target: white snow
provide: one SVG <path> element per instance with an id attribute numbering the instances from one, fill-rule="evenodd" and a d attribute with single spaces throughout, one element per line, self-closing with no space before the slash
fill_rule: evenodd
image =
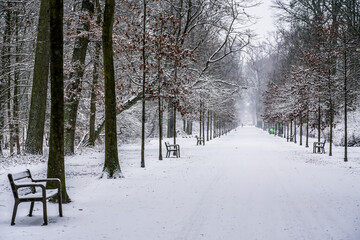
<path id="1" fill-rule="evenodd" d="M 140 157 L 139 144 L 123 145 L 119 149 L 122 170 L 125 178 L 112 180 L 98 178 L 101 173 L 104 155 L 101 151 L 87 149 L 73 157 L 66 158 L 67 186 L 72 202 L 63 206 L 64 217 L 58 217 L 57 204 L 48 203 L 49 226 L 42 226 L 42 205 L 36 202 L 33 217 L 26 216 L 29 209 L 29 203 L 20 203 L 15 226 L 10 226 L 13 204 L 13 200 L 6 173 L 20 171 L 29 168 L 36 177 L 44 177 L 46 173 L 46 163 L 42 159 L 16 160 L 13 164 L 11 158 L 1 160 L 3 164 L 0 171 L 0 240 L 21 239 L 33 240 L 72 239 L 79 239 L 174 240 L 213 240 L 217 239 L 226 240 L 291 240 L 300 239 L 323 240 L 332 239 L 360 240 L 360 148 L 349 148 L 349 163 L 343 163 L 343 148 L 335 147 L 334 156 L 330 157 L 326 154 L 313 154 L 312 149 L 289 142 L 282 138 L 272 136 L 261 130 L 251 127 L 244 127 L 209 142 L 204 146 L 196 146 L 196 138 L 178 138 L 178 142 L 181 146 L 181 158 L 172 158 L 161 161 L 157 160 L 157 139 L 152 140 L 146 144 L 146 169 L 140 169 Z"/>

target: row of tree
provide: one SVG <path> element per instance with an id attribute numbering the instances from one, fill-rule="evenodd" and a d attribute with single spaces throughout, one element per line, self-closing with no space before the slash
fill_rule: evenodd
<path id="1" fill-rule="evenodd" d="M 285 27 L 280 29 L 277 38 L 277 45 L 271 56 L 276 60 L 263 99 L 264 103 L 263 116 L 265 121 L 269 123 L 286 123 L 291 122 L 302 129 L 303 124 L 307 124 L 312 128 L 318 130 L 317 136 L 319 142 L 322 129 L 329 128 L 329 135 L 325 136 L 330 142 L 329 156 L 332 156 L 333 129 L 337 123 L 333 120 L 335 116 L 343 116 L 344 128 L 344 161 L 348 161 L 347 150 L 347 117 L 348 111 L 354 110 L 358 104 L 357 99 L 359 88 L 358 80 L 360 76 L 359 68 L 360 20 L 360 1 L 354 0 L 335 0 L 329 1 L 315 0 L 293 0 L 289 1 L 277 0 L 275 5 L 279 10 L 279 20 Z"/>
<path id="2" fill-rule="evenodd" d="M 233 126 L 236 120 L 235 101 L 242 89 L 241 64 L 241 53 L 250 42 L 252 35 L 246 27 L 251 20 L 245 10 L 256 4 L 250 0 L 235 1 L 231 0 L 168 0 L 164 1 L 150 0 L 137 1 L 133 0 L 83 0 L 79 1 L 45 0 L 5 0 L 0 2 L 0 48 L 1 52 L 0 113 L 0 156 L 7 144 L 11 154 L 43 154 L 45 138 L 50 132 L 48 176 L 61 178 L 63 185 L 64 202 L 68 201 L 65 185 L 64 155 L 74 154 L 76 138 L 87 146 L 94 146 L 105 127 L 105 161 L 103 175 L 110 178 L 122 177 L 117 151 L 118 129 L 127 128 L 127 122 L 119 115 L 126 110 L 138 114 L 135 121 L 141 124 L 141 167 L 145 167 L 145 140 L 150 120 L 153 127 L 157 124 L 159 141 L 159 159 L 162 159 L 161 150 L 164 113 L 167 109 L 167 136 L 176 139 L 177 131 L 177 119 L 180 115 L 186 124 L 187 133 L 191 135 L 192 121 L 201 120 L 203 137 L 205 124 L 217 134 Z M 123 123 L 116 120 L 123 119 Z"/>

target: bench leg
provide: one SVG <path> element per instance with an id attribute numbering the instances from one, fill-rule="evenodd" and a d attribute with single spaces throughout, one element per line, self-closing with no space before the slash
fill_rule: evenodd
<path id="1" fill-rule="evenodd" d="M 61 191 L 58 195 L 59 209 L 59 216 L 62 217 L 63 217 L 62 208 L 62 196 Z"/>
<path id="2" fill-rule="evenodd" d="M 43 205 L 43 214 L 44 224 L 42 225 L 46 225 L 48 224 L 47 211 L 47 206 L 46 199 L 42 201 Z"/>
<path id="3" fill-rule="evenodd" d="M 34 201 L 32 201 L 30 205 L 30 209 L 28 217 L 29 215 L 31 218 L 34 206 Z"/>
<path id="4" fill-rule="evenodd" d="M 15 225 L 15 219 L 17 211 L 18 206 L 20 202 L 16 201 L 15 202 L 13 212 L 11 223 L 11 225 Z"/>

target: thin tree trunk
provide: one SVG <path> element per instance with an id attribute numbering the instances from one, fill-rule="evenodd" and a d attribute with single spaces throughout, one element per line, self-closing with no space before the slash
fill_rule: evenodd
<path id="1" fill-rule="evenodd" d="M 176 129 L 176 105 L 174 104 L 173 110 L 174 116 L 174 120 L 173 118 L 174 123 L 173 126 L 174 124 L 173 131 L 174 131 L 173 134 L 173 144 L 176 144 L 176 136 L 177 138 Z"/>
<path id="2" fill-rule="evenodd" d="M 212 137 L 213 130 L 212 132 L 213 124 L 213 113 L 214 112 L 210 111 L 210 140 L 212 140 L 213 136 Z"/>
<path id="3" fill-rule="evenodd" d="M 301 113 L 300 118 L 300 146 L 302 146 L 302 142 L 303 132 L 303 118 Z"/>
<path id="4" fill-rule="evenodd" d="M 203 102 L 203 107 L 202 116 L 203 114 L 202 119 L 203 119 L 202 126 L 203 130 L 202 128 L 203 136 L 203 141 L 204 139 L 203 144 L 204 146 L 205 144 L 205 114 L 206 110 L 205 109 L 204 104 Z"/>
<path id="5" fill-rule="evenodd" d="M 174 110 L 173 104 L 171 99 L 169 99 L 168 104 L 168 122 L 167 133 L 167 137 L 169 138 L 173 137 L 174 129 L 174 114 L 173 110 Z"/>
<path id="6" fill-rule="evenodd" d="M 11 49 L 10 45 L 11 39 L 11 27 L 12 29 L 11 22 L 12 21 L 11 14 L 11 4 L 9 1 L 7 4 L 7 8 L 8 8 L 5 13 L 5 27 L 3 39 L 3 43 L 4 43 L 2 59 L 3 63 L 3 81 L 7 83 L 5 87 L 6 92 L 5 90 L 3 93 L 7 93 L 6 107 L 9 132 L 10 152 L 10 154 L 13 154 L 13 126 L 12 122 L 13 122 L 12 118 L 11 103 L 12 96 L 11 91 L 11 78 L 10 71 L 11 73 L 10 65 L 11 59 L 10 61 Z"/>
<path id="7" fill-rule="evenodd" d="M 309 147 L 309 143 L 308 145 L 309 141 L 308 142 L 309 138 L 309 110 L 307 110 L 306 123 L 306 143 L 305 147 L 307 148 Z"/>
<path id="8" fill-rule="evenodd" d="M 98 41 L 95 44 L 95 54 L 93 66 L 93 80 L 91 90 L 90 110 L 89 135 L 89 146 L 95 146 L 96 134 L 95 130 L 96 114 L 96 86 L 98 82 L 99 76 L 100 55 L 101 47 L 101 43 L 102 42 Z M 97 19 L 96 23 L 99 27 L 100 26 L 101 22 L 101 9 L 99 0 L 95 0 L 96 5 L 96 9 Z"/>
<path id="9" fill-rule="evenodd" d="M 321 128 L 321 108 L 320 103 L 320 99 L 319 97 L 318 114 L 318 142 L 320 142 L 321 138 L 320 140 Z M 317 150 L 320 152 L 320 149 Z"/>
<path id="10" fill-rule="evenodd" d="M 64 92 L 63 59 L 63 0 L 51 0 L 50 3 L 50 66 L 51 92 L 51 106 L 50 129 L 50 139 L 48 163 L 47 178 L 59 178 L 62 185 L 62 199 L 64 203 L 71 202 L 66 190 L 64 155 Z M 57 187 L 55 182 L 48 182 L 46 187 L 52 189 Z"/>
<path id="11" fill-rule="evenodd" d="M 19 96 L 18 83 L 20 76 L 20 74 L 19 69 L 16 68 L 14 72 L 14 87 L 13 108 L 13 114 L 15 141 L 16 147 L 16 151 L 18 155 L 21 153 L 20 142 L 19 118 Z M 15 21 L 15 28 L 16 48 L 16 56 L 15 58 L 16 66 L 18 65 L 20 61 L 20 57 L 19 34 L 19 29 L 18 12 L 16 12 Z"/>
<path id="12" fill-rule="evenodd" d="M 201 107 L 202 105 L 200 100 L 200 104 L 199 119 L 199 128 L 200 126 L 199 131 L 199 136 L 201 139 L 202 135 L 202 111 Z"/>
<path id="13" fill-rule="evenodd" d="M 297 141 L 297 136 L 296 121 L 296 117 L 294 120 L 294 142 L 296 145 Z"/>
<path id="14" fill-rule="evenodd" d="M 36 47 L 34 68 L 30 110 L 29 113 L 29 118 L 27 130 L 27 135 L 25 145 L 25 152 L 31 154 L 43 154 L 43 143 L 45 122 L 47 95 L 49 71 L 50 55 L 50 18 L 49 14 L 50 0 L 42 0 L 41 2 L 39 18 L 37 38 Z"/>
<path id="15" fill-rule="evenodd" d="M 145 101 L 145 97 L 146 77 L 146 53 L 145 49 L 146 45 L 146 14 L 147 8 L 146 1 L 148 0 L 143 0 L 143 21 L 142 50 L 142 59 L 143 61 L 142 66 L 143 70 L 142 75 L 142 128 L 141 149 L 141 167 L 145 169 L 145 124 L 146 118 L 145 113 L 146 115 L 145 109 L 146 111 Z"/>
<path id="16" fill-rule="evenodd" d="M 344 58 L 344 162 L 347 162 L 348 160 L 348 145 L 347 124 L 347 106 L 348 102 L 347 87 L 347 52 L 346 37 L 344 40 L 345 45 Z"/>
<path id="17" fill-rule="evenodd" d="M 76 37 L 72 58 L 72 66 L 76 72 L 71 73 L 69 78 L 71 82 L 65 90 L 66 94 L 65 109 L 64 113 L 65 121 L 64 150 L 66 155 L 70 155 L 74 154 L 75 134 L 77 118 L 78 105 L 79 105 L 81 89 L 81 82 L 84 74 L 85 66 L 85 61 L 89 38 L 87 34 L 85 34 L 77 39 Z M 82 11 L 87 11 L 90 15 L 94 13 L 94 5 L 88 0 L 82 0 Z M 80 34 L 84 31 L 90 31 L 90 21 L 86 20 L 80 28 L 77 29 L 77 33 Z"/>
<path id="18" fill-rule="evenodd" d="M 208 110 L 207 113 L 207 141 L 211 140 L 210 139 L 209 133 L 210 129 L 210 125 L 209 127 L 210 123 L 210 110 Z"/>
<path id="19" fill-rule="evenodd" d="M 162 137 L 163 132 L 162 127 L 162 105 L 161 100 L 160 93 L 159 91 L 158 103 L 159 117 L 158 115 L 159 119 L 159 160 L 163 160 L 162 153 L 162 141 L 163 135 Z M 159 90 L 160 92 L 160 89 Z"/>
<path id="20" fill-rule="evenodd" d="M 12 97 L 11 90 L 12 89 L 11 82 L 11 77 L 9 73 L 7 77 L 8 82 L 7 91 L 7 103 L 8 121 L 9 134 L 10 150 L 10 151 L 11 156 L 14 152 L 13 143 L 14 145 L 13 133 L 14 129 L 13 128 L 13 118 L 11 108 L 11 101 Z M 9 50 L 8 55 L 10 55 L 10 51 Z M 8 66 L 9 71 L 10 70 L 10 66 Z M 10 64 L 10 60 L 9 58 L 9 62 Z"/>
<path id="21" fill-rule="evenodd" d="M 330 99 L 330 114 L 329 112 L 330 116 L 330 131 L 329 136 L 330 134 L 329 139 L 330 137 L 329 142 L 329 156 L 332 156 L 332 151 L 333 135 L 333 107 L 331 97 Z"/>

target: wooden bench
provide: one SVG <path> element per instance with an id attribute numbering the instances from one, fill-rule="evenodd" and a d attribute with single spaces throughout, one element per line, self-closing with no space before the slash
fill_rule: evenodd
<path id="1" fill-rule="evenodd" d="M 169 144 L 169 142 L 165 142 L 166 150 L 167 148 L 166 158 L 170 157 L 170 154 L 173 153 L 173 155 L 177 157 L 177 158 L 180 157 L 180 148 L 179 144 Z"/>
<path id="2" fill-rule="evenodd" d="M 32 216 L 35 201 L 39 201 L 43 203 L 43 213 L 44 225 L 48 225 L 47 212 L 47 204 L 46 200 L 53 197 L 57 196 L 59 207 L 59 214 L 62 218 L 62 207 L 61 188 L 61 184 L 60 180 L 56 178 L 38 179 L 33 179 L 31 175 L 30 170 L 26 170 L 26 171 L 18 173 L 12 174 L 8 174 L 8 179 L 9 179 L 15 202 L 12 216 L 11 225 L 15 225 L 15 219 L 17 211 L 18 205 L 23 202 L 31 202 L 30 207 L 29 215 L 27 216 Z M 44 185 L 39 182 L 57 182 L 57 189 L 46 189 Z"/>
<path id="3" fill-rule="evenodd" d="M 287 136 L 287 142 L 290 142 L 288 141 L 293 142 L 294 140 L 294 135 L 291 135 Z"/>
<path id="4" fill-rule="evenodd" d="M 316 153 L 317 151 L 321 153 L 325 153 L 325 146 L 326 140 L 322 141 L 324 142 L 314 142 L 313 145 L 313 153 Z"/>
<path id="5" fill-rule="evenodd" d="M 201 145 L 205 143 L 205 141 L 204 137 L 201 137 L 195 136 L 197 140 L 197 144 L 195 145 Z"/>

